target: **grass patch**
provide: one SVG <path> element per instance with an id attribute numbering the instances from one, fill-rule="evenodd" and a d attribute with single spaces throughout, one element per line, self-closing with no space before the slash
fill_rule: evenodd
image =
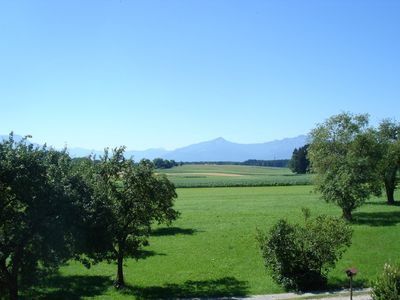
<path id="1" fill-rule="evenodd" d="M 284 292 L 281 287 L 275 284 L 265 270 L 256 239 L 256 228 L 266 231 L 280 218 L 284 217 L 293 222 L 302 221 L 301 207 L 309 207 L 313 214 L 341 215 L 340 209 L 319 199 L 318 195 L 312 192 L 312 186 L 277 187 L 178 189 L 177 209 L 182 212 L 182 217 L 169 228 L 157 227 L 150 239 L 150 246 L 145 249 L 144 258 L 137 261 L 130 259 L 126 260 L 125 273 L 127 288 L 120 292 L 111 287 L 117 269 L 114 264 L 101 263 L 87 270 L 80 264 L 73 261 L 61 269 L 59 275 L 32 290 L 26 299 L 141 299 L 187 297 L 238 296 Z M 331 289 L 348 288 L 348 280 L 344 272 L 349 267 L 356 266 L 359 270 L 354 283 L 356 287 L 364 287 L 380 273 L 385 262 L 397 260 L 400 247 L 400 206 L 385 206 L 384 200 L 375 198 L 354 213 L 355 223 L 351 226 L 354 230 L 352 246 L 329 275 L 329 285 Z"/>

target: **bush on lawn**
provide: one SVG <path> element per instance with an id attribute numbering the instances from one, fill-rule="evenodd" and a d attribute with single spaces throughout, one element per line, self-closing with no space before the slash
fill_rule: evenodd
<path id="1" fill-rule="evenodd" d="M 271 229 L 268 233 L 263 233 L 259 231 L 257 237 L 262 251 L 262 255 L 265 261 L 265 265 L 271 272 L 273 279 L 287 289 L 303 290 L 313 290 L 325 287 L 327 282 L 327 275 L 329 270 L 334 267 L 336 263 L 351 243 L 352 230 L 342 218 L 338 218 L 322 215 L 315 218 L 310 218 L 309 210 L 303 210 L 305 221 L 304 225 L 296 224 L 291 224 L 281 218 Z"/>
<path id="2" fill-rule="evenodd" d="M 383 272 L 373 284 L 372 289 L 372 300 L 400 300 L 400 265 L 395 265 L 385 264 Z"/>

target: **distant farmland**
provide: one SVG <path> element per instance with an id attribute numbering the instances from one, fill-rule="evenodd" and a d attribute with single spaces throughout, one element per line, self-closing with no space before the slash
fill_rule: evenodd
<path id="1" fill-rule="evenodd" d="M 253 166 L 231 165 L 215 165 L 209 164 L 199 165 L 189 164 L 168 169 L 158 170 L 158 173 L 163 173 L 178 187 L 223 187 L 246 186 L 277 186 L 300 185 L 306 185 L 311 184 L 311 174 L 299 175 L 292 173 L 290 169 L 286 168 L 261 167 Z"/>

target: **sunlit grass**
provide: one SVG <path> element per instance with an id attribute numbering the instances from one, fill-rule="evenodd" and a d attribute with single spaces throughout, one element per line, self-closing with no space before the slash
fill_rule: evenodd
<path id="1" fill-rule="evenodd" d="M 102 263 L 88 270 L 78 263 L 73 262 L 61 269 L 60 275 L 29 298 L 54 299 L 93 299 L 144 299 L 166 297 L 186 297 L 224 295 L 247 295 L 283 292 L 282 288 L 274 283 L 265 270 L 255 237 L 257 228 L 266 231 L 281 217 L 293 222 L 301 222 L 303 217 L 300 208 L 305 207 L 311 208 L 312 214 L 342 215 L 340 209 L 319 199 L 318 195 L 312 192 L 312 186 L 291 186 L 286 187 L 218 188 L 195 188 L 178 189 L 179 198 L 176 203 L 177 209 L 182 212 L 181 218 L 173 224 L 172 229 L 158 228 L 150 240 L 150 245 L 146 250 L 149 257 L 137 261 L 130 259 L 126 260 L 125 277 L 128 287 L 123 291 L 117 291 L 111 286 L 117 269 L 114 264 Z M 347 286 L 347 279 L 344 272 L 346 268 L 355 266 L 360 270 L 355 279 L 356 286 L 366 286 L 381 272 L 384 262 L 397 260 L 400 247 L 400 206 L 386 206 L 383 199 L 373 199 L 354 213 L 355 221 L 353 225 L 354 232 L 352 245 L 329 276 L 329 283 L 332 288 Z"/>

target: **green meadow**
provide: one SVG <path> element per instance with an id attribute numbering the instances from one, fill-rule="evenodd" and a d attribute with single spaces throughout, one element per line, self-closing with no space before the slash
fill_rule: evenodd
<path id="1" fill-rule="evenodd" d="M 273 282 L 264 267 L 256 239 L 257 228 L 266 232 L 280 217 L 295 222 L 302 222 L 301 206 L 310 208 L 313 214 L 341 215 L 340 209 L 319 199 L 319 195 L 313 192 L 313 186 L 232 187 L 228 188 L 177 188 L 178 196 L 176 207 L 181 213 L 181 217 L 170 227 L 157 227 L 150 239 L 150 245 L 143 250 L 143 259 L 136 260 L 127 259 L 124 270 L 127 287 L 119 292 L 113 286 L 116 270 L 116 264 L 99 263 L 88 270 L 77 262 L 72 261 L 60 269 L 59 274 L 30 290 L 25 293 L 27 299 L 139 299 L 219 296 L 240 296 L 284 292 L 282 288 Z M 381 270 L 385 261 L 397 261 L 400 248 L 400 206 L 387 206 L 382 198 L 373 198 L 354 213 L 352 245 L 329 275 L 329 286 L 333 289 L 344 287 L 348 284 L 344 271 L 347 267 L 356 267 L 360 270 L 355 279 L 356 286 L 368 286 Z M 225 168 L 224 172 L 236 172 L 237 166 Z M 213 166 L 208 166 L 209 173 L 213 172 Z M 250 171 L 255 173 L 260 171 L 256 168 Z M 286 175 L 284 170 L 279 171 Z M 396 199 L 400 198 L 397 192 Z"/>
<path id="2" fill-rule="evenodd" d="M 176 187 L 220 187 L 255 186 L 274 186 L 297 185 L 304 185 L 311 184 L 311 175 L 307 174 L 299 175 L 292 173 L 290 169 L 286 168 L 261 167 L 237 165 L 216 165 L 208 164 L 202 165 L 188 164 L 168 169 L 158 170 L 159 173 L 166 174 L 169 179 L 174 183 Z"/>

